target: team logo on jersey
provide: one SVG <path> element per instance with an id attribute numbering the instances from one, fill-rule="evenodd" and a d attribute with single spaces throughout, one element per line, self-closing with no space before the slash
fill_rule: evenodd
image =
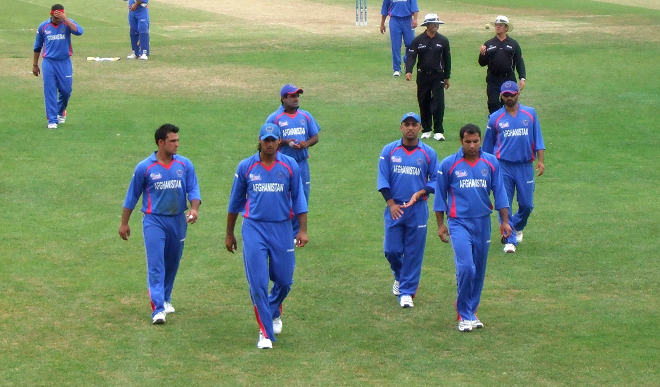
<path id="1" fill-rule="evenodd" d="M 527 119 L 525 119 L 521 122 L 523 122 L 523 125 L 527 126 L 529 122 Z"/>
<path id="2" fill-rule="evenodd" d="M 417 158 L 416 162 L 418 166 L 419 165 L 422 165 L 423 163 L 423 159 L 421 158 Z"/>
<path id="3" fill-rule="evenodd" d="M 458 178 L 467 177 L 468 175 L 467 171 L 457 170 L 455 173 Z"/>
<path id="4" fill-rule="evenodd" d="M 481 172 L 482 176 L 486 177 L 487 175 L 488 177 L 488 169 L 484 168 L 485 169 L 481 169 Z"/>
<path id="5" fill-rule="evenodd" d="M 262 179 L 260 175 L 250 173 L 249 176 L 250 181 L 261 181 L 261 179 Z"/>
<path id="6" fill-rule="evenodd" d="M 286 178 L 286 176 L 284 172 L 283 171 L 279 171 L 277 174 L 278 179 L 282 180 Z"/>
<path id="7" fill-rule="evenodd" d="M 301 125 L 306 125 L 307 123 L 308 122 L 304 119 L 301 119 L 300 121 Z"/>
<path id="8" fill-rule="evenodd" d="M 499 127 L 503 129 L 509 127 L 509 123 L 507 122 L 501 122 L 500 124 L 499 122 Z"/>
<path id="9" fill-rule="evenodd" d="M 284 127 L 289 125 L 288 121 L 284 120 L 286 121 L 279 121 L 278 124 L 280 127 Z"/>
<path id="10" fill-rule="evenodd" d="M 162 175 L 159 173 L 151 173 L 150 176 L 151 179 L 154 180 L 158 180 L 162 178 Z"/>
<path id="11" fill-rule="evenodd" d="M 391 159 L 392 163 L 393 162 L 399 163 L 402 162 L 402 158 L 399 156 L 392 156 Z"/>
<path id="12" fill-rule="evenodd" d="M 183 170 L 177 170 L 176 173 L 178 177 L 182 177 L 183 175 Z"/>

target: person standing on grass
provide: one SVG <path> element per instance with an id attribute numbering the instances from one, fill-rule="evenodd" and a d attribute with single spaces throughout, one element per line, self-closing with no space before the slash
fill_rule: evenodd
<path id="1" fill-rule="evenodd" d="M 516 194 L 518 206 L 517 212 L 510 216 L 510 222 L 515 232 L 504 243 L 504 252 L 515 253 L 517 244 L 523 241 L 523 231 L 534 208 L 535 175 L 533 161 L 537 158 L 536 170 L 540 177 L 544 172 L 544 142 L 538 117 L 535 109 L 518 103 L 519 95 L 518 85 L 513 81 L 507 81 L 501 87 L 501 96 L 505 106 L 490 115 L 483 142 L 483 151 L 494 154 L 500 162 L 505 187 L 510 207 L 512 209 L 514 193 Z"/>
<path id="2" fill-rule="evenodd" d="M 446 37 L 438 33 L 439 24 L 445 24 L 438 19 L 438 14 L 427 14 L 421 26 L 426 26 L 426 30 L 415 38 L 407 48 L 406 69 L 405 79 L 411 81 L 413 68 L 417 60 L 417 96 L 422 122 L 422 139 L 431 137 L 431 129 L 434 133 L 433 138 L 438 141 L 445 141 L 443 124 L 445 108 L 444 92 L 450 85 L 449 80 L 451 72 L 451 57 L 449 41 Z"/>
<path id="3" fill-rule="evenodd" d="M 130 39 L 133 52 L 127 56 L 127 59 L 133 59 L 148 60 L 150 53 L 150 36 L 149 31 L 150 23 L 148 6 L 149 0 L 128 0 L 128 15 Z"/>
<path id="4" fill-rule="evenodd" d="M 481 46 L 479 55 L 478 62 L 482 67 L 487 66 L 487 103 L 490 114 L 501 108 L 503 104 L 500 98 L 500 88 L 503 83 L 507 81 L 516 82 L 515 71 L 517 70 L 520 79 L 519 84 L 520 91 L 524 90 L 526 79 L 526 71 L 522 53 L 520 46 L 517 41 L 506 35 L 509 31 L 513 30 L 513 26 L 507 17 L 500 15 L 495 20 L 494 24 L 496 36 L 486 42 Z"/>
<path id="5" fill-rule="evenodd" d="M 382 35 L 386 32 L 385 22 L 388 15 L 390 18 L 389 23 L 392 55 L 393 75 L 397 77 L 401 75 L 401 67 L 402 63 L 401 52 L 401 47 L 402 39 L 406 48 L 410 45 L 414 37 L 414 30 L 417 26 L 417 17 L 419 10 L 417 0 L 383 0 L 381 11 L 381 17 L 380 31 Z M 403 60 L 405 63 L 405 54 Z"/>
<path id="6" fill-rule="evenodd" d="M 501 230 L 504 237 L 511 235 L 512 231 L 508 221 L 508 206 L 499 163 L 494 156 L 481 150 L 481 131 L 476 125 L 466 124 L 459 132 L 462 147 L 456 153 L 445 158 L 440 164 L 436 182 L 434 206 L 438 228 L 438 235 L 443 242 L 448 243 L 450 237 L 454 254 L 454 259 L 456 268 L 457 290 L 456 308 L 459 322 L 458 331 L 469 332 L 474 328 L 483 328 L 483 324 L 476 315 L 484 283 L 488 253 L 491 239 L 491 216 L 493 205 L 489 199 L 492 191 L 494 199 L 494 208 L 498 210 L 502 219 Z M 447 226 L 443 223 L 447 214 Z"/>
<path id="7" fill-rule="evenodd" d="M 392 292 L 399 297 L 400 307 L 411 308 L 419 285 L 426 241 L 428 217 L 428 195 L 434 192 L 437 167 L 438 162 L 436 152 L 429 146 L 421 142 L 418 137 L 421 127 L 421 119 L 417 113 L 409 112 L 402 117 L 400 128 L 402 138 L 385 146 L 381 152 L 377 185 L 387 204 L 384 214 L 385 233 L 384 238 L 384 252 L 394 276 Z"/>
<path id="8" fill-rule="evenodd" d="M 33 49 L 34 53 L 32 72 L 37 77 L 41 72 L 39 65 L 39 56 L 42 56 L 43 78 L 45 104 L 48 129 L 57 129 L 59 124 L 63 124 L 66 119 L 66 110 L 72 91 L 73 71 L 71 59 L 72 52 L 71 35 L 83 35 L 83 28 L 74 21 L 66 16 L 64 8 L 61 4 L 56 4 L 51 7 L 50 18 L 39 25 Z"/>
<path id="9" fill-rule="evenodd" d="M 280 129 L 276 124 L 266 123 L 260 128 L 258 151 L 255 155 L 241 161 L 238 165 L 231 191 L 228 209 L 225 245 L 228 251 L 233 253 L 237 248 L 237 241 L 234 232 L 238 216 L 242 211 L 243 258 L 252 301 L 259 328 L 259 338 L 257 344 L 258 349 L 271 349 L 276 335 L 282 332 L 282 305 L 291 288 L 295 264 L 294 234 L 291 218 L 298 217 L 299 230 L 295 236 L 295 247 L 304 247 L 308 241 L 307 230 L 307 205 L 296 160 L 278 151 L 282 137 Z M 269 279 L 274 283 L 269 294 L 268 290 Z"/>
<path id="10" fill-rule="evenodd" d="M 319 140 L 319 133 L 321 129 L 310 112 L 298 108 L 300 96 L 304 90 L 292 84 L 287 84 L 282 87 L 280 94 L 280 99 L 281 103 L 280 107 L 267 118 L 266 123 L 273 123 L 280 127 L 281 132 L 280 145 L 280 151 L 284 154 L 293 158 L 298 163 L 299 171 L 303 184 L 303 191 L 307 205 L 309 206 L 311 182 L 311 176 L 308 162 L 309 154 L 309 148 L 317 144 Z M 292 220 L 294 236 L 298 233 L 299 227 L 298 220 L 295 216 Z"/>
<path id="11" fill-rule="evenodd" d="M 179 128 L 171 124 L 164 124 L 155 131 L 155 139 L 158 150 L 137 165 L 125 198 L 119 234 L 122 239 L 127 240 L 130 235 L 129 219 L 140 197 L 143 197 L 142 210 L 144 214 L 142 221 L 146 253 L 149 295 L 151 300 L 153 325 L 166 323 L 166 314 L 176 312 L 171 302 L 171 296 L 175 279 L 183 251 L 187 230 L 187 223 L 194 224 L 198 218 L 198 212 L 201 201 L 200 191 L 194 167 L 190 160 L 178 154 L 179 138 Z M 187 199 L 190 203 L 190 210 L 186 217 Z"/>

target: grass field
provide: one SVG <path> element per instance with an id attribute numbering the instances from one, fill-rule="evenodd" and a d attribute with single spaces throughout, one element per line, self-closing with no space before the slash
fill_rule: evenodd
<path id="1" fill-rule="evenodd" d="M 467 122 L 486 125 L 485 71 L 476 64 L 479 46 L 493 34 L 483 25 L 500 13 L 511 18 L 527 64 L 528 81 L 520 102 L 537 108 L 546 142 L 546 172 L 537 182 L 536 207 L 516 255 L 506 255 L 493 243 L 479 315 L 486 328 L 466 335 L 456 331 L 454 303 L 456 289 L 451 246 L 439 242 L 432 216 L 421 285 L 413 309 L 401 309 L 390 292 L 392 278 L 382 251 L 382 197 L 376 190 L 377 159 L 383 145 L 398 138 L 398 121 L 404 112 L 417 110 L 414 82 L 392 77 L 388 38 L 378 33 L 380 2 L 369 2 L 370 27 L 355 28 L 351 1 L 304 0 L 298 9 L 293 2 L 244 0 L 182 2 L 151 0 L 152 56 L 149 61 L 87 62 L 85 56 L 125 56 L 130 52 L 125 2 L 66 0 L 67 15 L 84 26 L 84 35 L 74 38 L 74 88 L 66 123 L 56 131 L 46 129 L 41 80 L 30 74 L 35 28 L 48 17 L 51 1 L 19 0 L 3 3 L 4 23 L 0 28 L 2 175 L 0 182 L 0 386 L 436 386 L 660 386 L 659 246 L 660 229 L 657 181 L 660 171 L 653 160 L 660 145 L 657 127 L 660 116 L 658 1 L 552 1 L 510 0 L 503 9 L 486 0 L 420 1 L 421 13 L 438 12 L 446 24 L 440 30 L 452 43 L 453 71 L 445 118 L 447 142 L 429 142 L 442 158 L 459 149 L 457 130 Z M 284 331 L 271 351 L 256 350 L 257 329 L 240 256 L 228 254 L 223 247 L 227 202 L 236 164 L 255 151 L 257 129 L 278 105 L 279 88 L 290 81 L 305 89 L 300 106 L 312 112 L 322 128 L 319 144 L 311 149 L 312 188 L 309 219 L 310 244 L 297 252 L 295 284 L 285 306 Z M 195 162 L 203 197 L 199 222 L 190 227 L 173 299 L 177 311 L 164 326 L 151 326 L 141 229 L 138 215 L 131 220 L 133 235 L 127 243 L 117 235 L 124 195 L 135 164 L 154 150 L 153 131 L 165 121 L 181 126 L 181 153 Z"/>

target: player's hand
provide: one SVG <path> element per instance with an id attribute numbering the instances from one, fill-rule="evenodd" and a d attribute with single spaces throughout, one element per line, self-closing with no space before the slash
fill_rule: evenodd
<path id="1" fill-rule="evenodd" d="M 450 83 L 449 79 L 444 79 L 444 89 L 446 90 L 450 87 Z"/>
<path id="2" fill-rule="evenodd" d="M 404 213 L 401 206 L 395 203 L 391 205 L 388 205 L 392 219 L 395 220 L 399 219 Z"/>
<path id="3" fill-rule="evenodd" d="M 407 81 L 411 81 L 412 77 L 412 73 L 406 73 L 405 78 Z"/>
<path id="4" fill-rule="evenodd" d="M 500 231 L 503 238 L 508 238 L 512 233 L 512 229 L 508 222 L 503 222 L 500 226 Z"/>
<path id="5" fill-rule="evenodd" d="M 381 24 L 380 29 L 381 34 L 384 34 L 386 32 L 386 28 L 384 24 L 385 23 Z"/>
<path id="6" fill-rule="evenodd" d="M 120 237 L 124 240 L 128 240 L 128 238 L 130 235 L 130 226 L 127 224 L 122 224 L 121 226 L 120 224 L 119 233 Z"/>
<path id="7" fill-rule="evenodd" d="M 225 238 L 225 244 L 226 248 L 229 252 L 234 253 L 235 250 L 237 250 L 237 242 L 234 234 L 227 234 Z"/>
<path id="8" fill-rule="evenodd" d="M 447 227 L 443 224 L 441 224 L 438 228 L 438 235 L 442 241 L 442 242 L 447 243 L 449 242 L 449 233 Z"/>
<path id="9" fill-rule="evenodd" d="M 418 23 L 416 19 L 412 19 L 411 23 L 411 27 L 414 29 L 418 26 Z"/>
<path id="10" fill-rule="evenodd" d="M 544 172 L 545 168 L 544 163 L 540 161 L 538 161 L 536 167 L 536 171 L 538 171 L 538 175 L 536 176 L 541 176 Z"/>
<path id="11" fill-rule="evenodd" d="M 198 218 L 198 211 L 193 209 L 191 209 L 188 214 L 187 217 L 187 223 L 193 224 L 196 223 L 196 222 Z"/>
<path id="12" fill-rule="evenodd" d="M 480 55 L 485 55 L 486 51 L 486 46 L 484 45 L 482 45 L 480 49 Z"/>
<path id="13" fill-rule="evenodd" d="M 296 243 L 295 246 L 298 247 L 304 247 L 309 241 L 307 233 L 302 231 L 299 231 L 295 239 L 296 239 Z"/>
<path id="14" fill-rule="evenodd" d="M 32 72 L 34 75 L 38 77 L 40 73 L 40 69 L 38 65 L 33 65 Z"/>
<path id="15" fill-rule="evenodd" d="M 524 79 L 520 79 L 522 80 L 519 80 L 519 91 L 522 91 L 524 89 L 526 82 Z"/>
<path id="16" fill-rule="evenodd" d="M 129 11 L 134 11 L 136 10 L 138 5 L 135 3 L 129 7 Z"/>
<path id="17" fill-rule="evenodd" d="M 64 21 L 62 20 L 66 19 L 65 12 L 61 10 L 56 10 L 55 12 L 54 10 L 52 17 L 59 21 Z"/>
<path id="18" fill-rule="evenodd" d="M 425 191 L 424 190 L 420 190 L 420 191 L 414 193 L 411 198 L 408 202 L 404 202 L 403 206 L 400 208 L 406 208 L 410 207 L 417 202 L 418 199 L 425 194 Z"/>

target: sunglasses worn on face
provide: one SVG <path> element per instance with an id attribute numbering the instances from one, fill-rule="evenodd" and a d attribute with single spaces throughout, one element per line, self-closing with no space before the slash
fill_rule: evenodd
<path id="1" fill-rule="evenodd" d="M 502 97 L 507 98 L 511 98 L 517 95 L 517 93 L 502 93 Z"/>

